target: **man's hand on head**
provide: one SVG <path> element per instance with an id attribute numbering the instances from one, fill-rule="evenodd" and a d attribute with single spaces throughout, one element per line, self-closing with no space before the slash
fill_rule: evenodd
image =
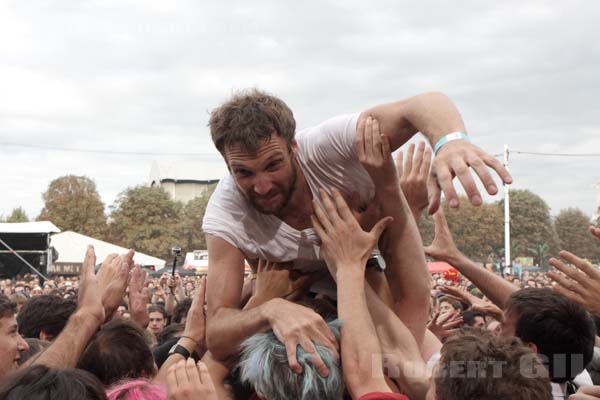
<path id="1" fill-rule="evenodd" d="M 329 375 L 329 370 L 321 358 L 315 347 L 315 343 L 325 347 L 333 354 L 335 360 L 339 360 L 339 346 L 335 337 L 322 317 L 312 309 L 281 299 L 274 299 L 265 304 L 265 314 L 275 335 L 285 346 L 290 367 L 295 373 L 302 374 L 302 368 L 297 359 L 297 347 L 300 346 L 310 355 L 311 361 L 321 376 L 325 377 Z"/>

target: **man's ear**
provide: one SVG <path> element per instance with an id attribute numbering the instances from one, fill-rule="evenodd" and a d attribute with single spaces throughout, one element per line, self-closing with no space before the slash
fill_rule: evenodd
<path id="1" fill-rule="evenodd" d="M 531 348 L 537 355 L 538 351 L 536 344 L 532 342 L 526 342 L 525 345 L 530 348 Z"/>
<path id="2" fill-rule="evenodd" d="M 295 138 L 293 138 L 291 142 L 291 149 L 294 153 L 296 156 L 298 148 L 297 142 Z"/>
<path id="3" fill-rule="evenodd" d="M 41 331 L 40 331 L 39 335 L 39 339 L 45 341 L 50 341 L 51 336 L 46 333 L 47 332 Z"/>

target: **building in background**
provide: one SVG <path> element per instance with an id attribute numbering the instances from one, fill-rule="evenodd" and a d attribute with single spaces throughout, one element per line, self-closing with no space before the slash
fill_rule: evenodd
<path id="1" fill-rule="evenodd" d="M 153 161 L 150 174 L 150 186 L 163 188 L 170 196 L 174 200 L 186 203 L 194 198 L 199 196 L 206 192 L 209 188 L 218 182 L 227 172 L 225 163 L 220 159 L 216 161 Z"/>

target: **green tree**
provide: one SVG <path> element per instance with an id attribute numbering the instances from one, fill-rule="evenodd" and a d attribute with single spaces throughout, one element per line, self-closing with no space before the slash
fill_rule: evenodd
<path id="1" fill-rule="evenodd" d="M 97 190 L 95 182 L 86 176 L 67 175 L 53 180 L 42 196 L 45 204 L 37 220 L 49 220 L 62 230 L 69 230 L 100 239 L 104 238 L 107 227 L 107 222 L 103 204 Z"/>
<path id="2" fill-rule="evenodd" d="M 591 223 L 589 218 L 582 210 L 575 208 L 568 208 L 560 211 L 554 220 L 555 229 L 558 235 L 560 243 L 560 248 L 574 253 L 581 257 L 592 259 L 597 259 L 600 255 L 600 245 L 596 239 L 589 233 L 588 228 Z"/>
<path id="3" fill-rule="evenodd" d="M 29 218 L 25 211 L 22 207 L 15 207 L 9 216 L 5 218 L 4 217 L 0 217 L 0 222 L 17 223 L 25 222 L 29 222 Z"/>
<path id="4" fill-rule="evenodd" d="M 477 207 L 472 205 L 466 196 L 461 196 L 460 201 L 460 207 L 457 209 L 451 209 L 446 203 L 443 205 L 449 227 L 453 235 L 457 247 L 467 256 L 475 261 L 484 262 L 492 262 L 496 260 L 499 252 L 503 245 L 503 213 L 495 204 L 485 203 Z"/>
<path id="5" fill-rule="evenodd" d="M 184 238 L 182 244 L 187 252 L 195 250 L 206 249 L 206 243 L 205 236 L 202 230 L 202 222 L 208 202 L 216 186 L 217 185 L 212 185 L 206 192 L 188 202 L 183 208 L 182 218 L 180 226 L 181 238 Z"/>
<path id="6" fill-rule="evenodd" d="M 138 251 L 167 260 L 170 256 L 170 249 L 174 246 L 182 246 L 180 232 L 181 204 L 170 199 L 169 195 L 162 189 L 158 187 L 137 186 L 126 190 L 120 194 L 111 208 L 110 237 L 111 241 L 124 247 L 133 248 Z"/>
<path id="7" fill-rule="evenodd" d="M 555 255 L 558 251 L 558 239 L 550 213 L 550 209 L 546 202 L 539 196 L 528 190 L 511 190 L 510 199 L 511 237 L 511 255 L 514 257 L 539 257 L 541 253 L 545 258 L 547 254 Z M 497 205 L 500 210 L 504 210 L 504 200 L 500 200 Z M 543 260 L 538 260 L 543 268 L 545 265 Z M 544 248 L 543 244 L 547 246 L 547 250 L 540 252 Z"/>
<path id="8" fill-rule="evenodd" d="M 497 260 L 503 245 L 503 215 L 496 205 L 485 203 L 480 206 L 476 207 L 471 204 L 467 197 L 463 196 L 460 199 L 460 207 L 452 210 L 444 201 L 442 204 L 448 224 L 458 248 L 471 259 L 481 262 L 493 262 Z M 424 245 L 430 244 L 434 237 L 434 223 L 432 218 L 424 213 L 419 222 L 419 229 Z"/>

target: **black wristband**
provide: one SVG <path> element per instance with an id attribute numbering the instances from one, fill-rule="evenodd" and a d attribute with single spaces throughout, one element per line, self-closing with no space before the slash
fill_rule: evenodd
<path id="1" fill-rule="evenodd" d="M 169 350 L 169 356 L 173 355 L 174 354 L 178 354 L 182 355 L 185 359 L 188 359 L 191 355 L 191 353 L 183 346 L 177 343 Z"/>

